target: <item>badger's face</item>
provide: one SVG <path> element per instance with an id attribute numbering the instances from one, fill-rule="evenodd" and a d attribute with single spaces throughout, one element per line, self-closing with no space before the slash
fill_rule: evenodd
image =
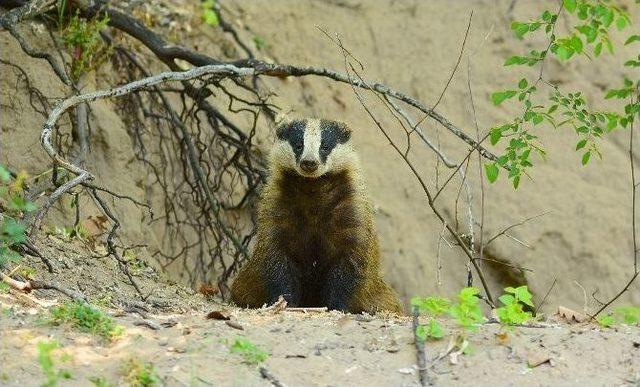
<path id="1" fill-rule="evenodd" d="M 274 155 L 279 166 L 292 170 L 304 177 L 317 178 L 331 171 L 338 171 L 344 169 L 354 156 L 349 144 L 351 132 L 344 123 L 326 120 L 310 119 L 288 121 L 276 129 L 277 140 L 274 151 Z"/>

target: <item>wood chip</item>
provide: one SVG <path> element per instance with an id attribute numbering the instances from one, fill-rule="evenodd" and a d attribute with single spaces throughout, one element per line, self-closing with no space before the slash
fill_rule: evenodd
<path id="1" fill-rule="evenodd" d="M 558 307 L 557 315 L 564 319 L 569 323 L 581 323 L 587 320 L 587 316 L 584 313 L 575 311 L 571 309 L 561 306 Z"/>
<path id="2" fill-rule="evenodd" d="M 534 368 L 551 361 L 550 357 L 547 353 L 539 351 L 530 351 L 527 357 L 527 363 L 530 368 Z"/>
<path id="3" fill-rule="evenodd" d="M 225 321 L 226 324 L 231 327 L 235 329 L 242 330 L 244 330 L 244 327 L 239 323 L 235 321 Z"/>

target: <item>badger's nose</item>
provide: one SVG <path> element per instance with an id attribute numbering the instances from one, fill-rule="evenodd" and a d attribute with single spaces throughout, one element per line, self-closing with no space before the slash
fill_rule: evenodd
<path id="1" fill-rule="evenodd" d="M 309 173 L 315 172 L 318 168 L 318 162 L 313 160 L 303 160 L 300 162 L 300 166 L 303 171 Z"/>

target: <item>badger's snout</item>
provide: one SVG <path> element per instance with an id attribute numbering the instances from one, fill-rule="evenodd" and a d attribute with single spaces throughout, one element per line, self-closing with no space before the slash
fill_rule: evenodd
<path id="1" fill-rule="evenodd" d="M 307 173 L 311 173 L 315 172 L 318 168 L 319 165 L 317 161 L 314 160 L 304 159 L 300 161 L 300 167 L 303 171 Z"/>

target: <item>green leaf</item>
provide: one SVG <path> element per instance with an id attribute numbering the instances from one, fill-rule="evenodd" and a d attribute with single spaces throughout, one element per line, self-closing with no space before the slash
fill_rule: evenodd
<path id="1" fill-rule="evenodd" d="M 513 56 L 511 57 L 510 57 L 505 61 L 504 66 L 516 65 L 527 64 L 529 60 L 525 57 L 519 56 Z"/>
<path id="2" fill-rule="evenodd" d="M 572 48 L 565 46 L 558 46 L 555 52 L 556 56 L 560 59 L 563 60 L 567 60 L 571 58 L 572 55 L 573 57 L 574 51 Z"/>
<path id="3" fill-rule="evenodd" d="M 490 142 L 492 145 L 496 145 L 498 143 L 502 136 L 502 133 L 501 128 L 497 127 L 496 128 L 492 128 L 490 132 Z"/>
<path id="4" fill-rule="evenodd" d="M 577 36 L 575 35 L 571 38 L 570 42 L 571 46 L 576 53 L 581 53 L 583 48 L 583 44 L 581 39 Z"/>
<path id="5" fill-rule="evenodd" d="M 416 336 L 419 340 L 423 342 L 426 341 L 427 337 L 427 333 L 426 329 L 424 325 L 418 325 L 415 332 Z"/>
<path id="6" fill-rule="evenodd" d="M 625 17 L 621 16 L 619 16 L 616 21 L 616 26 L 618 30 L 623 30 L 627 25 L 627 21 Z"/>
<path id="7" fill-rule="evenodd" d="M 602 51 L 602 42 L 600 42 L 595 46 L 594 51 L 594 53 L 596 57 L 600 56 Z"/>
<path id="8" fill-rule="evenodd" d="M 529 306 L 534 307 L 534 305 L 532 301 L 532 295 L 529 291 L 527 286 L 523 285 L 514 289 L 514 293 L 513 293 L 519 301 Z"/>
<path id="9" fill-rule="evenodd" d="M 612 315 L 608 314 L 607 315 L 601 316 L 597 320 L 600 326 L 608 328 L 614 325 L 615 321 L 614 317 Z"/>
<path id="10" fill-rule="evenodd" d="M 514 189 L 517 189 L 519 187 L 520 179 L 520 175 L 518 175 L 514 177 L 513 181 L 513 185 Z"/>
<path id="11" fill-rule="evenodd" d="M 499 301 L 503 303 L 505 305 L 509 305 L 515 302 L 516 298 L 513 295 L 509 294 L 505 294 L 499 297 Z"/>
<path id="12" fill-rule="evenodd" d="M 429 323 L 428 336 L 436 339 L 440 339 L 444 337 L 444 331 L 441 325 L 434 319 L 432 319 Z"/>
<path id="13" fill-rule="evenodd" d="M 450 307 L 451 301 L 445 298 L 439 297 L 429 297 L 423 298 L 419 297 L 415 297 L 411 299 L 411 304 L 418 307 L 421 312 L 428 312 L 436 316 L 446 313 Z"/>
<path id="14" fill-rule="evenodd" d="M 8 208 L 12 210 L 18 211 L 31 212 L 37 208 L 34 203 L 27 200 L 21 196 L 13 196 L 8 204 Z"/>
<path id="15" fill-rule="evenodd" d="M 519 81 L 518 86 L 521 89 L 525 89 L 528 85 L 528 83 L 526 79 L 524 78 Z"/>
<path id="16" fill-rule="evenodd" d="M 499 174 L 499 170 L 497 165 L 495 164 L 497 163 L 487 163 L 489 164 L 485 164 L 485 172 L 490 183 L 494 183 L 497 179 Z"/>
<path id="17" fill-rule="evenodd" d="M 0 165 L 0 182 L 3 183 L 8 183 L 11 177 L 10 173 L 9 172 L 4 166 Z"/>
<path id="18" fill-rule="evenodd" d="M 563 0 L 563 3 L 564 7 L 568 12 L 572 13 L 576 10 L 577 4 L 577 0 Z"/>
<path id="19" fill-rule="evenodd" d="M 632 35 L 625 41 L 624 45 L 627 45 L 637 41 L 640 41 L 640 35 Z"/>
<path id="20" fill-rule="evenodd" d="M 501 103 L 507 99 L 513 98 L 517 93 L 517 91 L 511 90 L 505 90 L 507 91 L 497 92 L 493 93 L 491 96 L 492 101 L 496 106 L 501 104 Z"/>
<path id="21" fill-rule="evenodd" d="M 580 141 L 576 144 L 576 151 L 582 149 L 586 145 L 587 141 L 587 139 L 584 139 Z"/>
<path id="22" fill-rule="evenodd" d="M 525 23 L 517 22 L 514 21 L 511 25 L 511 29 L 514 30 L 515 33 L 518 38 L 522 39 L 527 32 L 528 34 L 530 28 L 529 24 Z"/>
<path id="23" fill-rule="evenodd" d="M 26 234 L 25 236 L 26 227 L 21 223 L 11 218 L 5 217 L 2 224 L 2 233 L 8 237 L 10 246 L 13 245 L 27 241 L 26 240 Z"/>
<path id="24" fill-rule="evenodd" d="M 640 307 L 628 306 L 623 307 L 619 307 L 615 309 L 615 313 L 621 316 L 624 324 L 633 325 L 640 323 Z"/>
<path id="25" fill-rule="evenodd" d="M 218 25 L 219 21 L 217 13 L 212 9 L 205 9 L 203 13 L 203 20 L 209 25 L 214 27 Z"/>
<path id="26" fill-rule="evenodd" d="M 583 156 L 581 161 L 582 165 L 586 165 L 588 163 L 591 156 L 591 151 L 586 151 Z"/>

